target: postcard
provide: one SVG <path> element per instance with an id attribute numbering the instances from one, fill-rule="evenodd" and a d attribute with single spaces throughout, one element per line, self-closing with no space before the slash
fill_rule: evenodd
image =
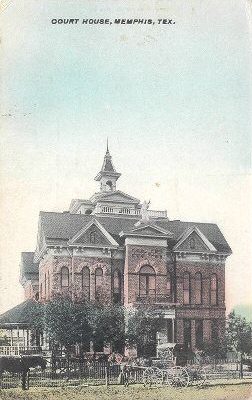
<path id="1" fill-rule="evenodd" d="M 252 78 L 251 73 L 251 0 L 235 0 L 1 0 L 1 80 L 0 223 L 0 398 L 46 398 L 65 398 L 112 399 L 203 399 L 251 399 L 252 360 L 251 141 Z"/>

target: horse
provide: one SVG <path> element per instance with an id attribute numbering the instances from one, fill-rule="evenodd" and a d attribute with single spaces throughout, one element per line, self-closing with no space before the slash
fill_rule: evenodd
<path id="1" fill-rule="evenodd" d="M 21 355 L 19 356 L 0 356 L 0 378 L 4 371 L 8 372 L 17 373 L 21 373 L 22 385 L 22 390 L 28 389 L 27 379 L 29 372 L 30 368 L 40 366 L 43 371 L 46 367 L 46 360 L 42 356 L 36 355 Z"/>

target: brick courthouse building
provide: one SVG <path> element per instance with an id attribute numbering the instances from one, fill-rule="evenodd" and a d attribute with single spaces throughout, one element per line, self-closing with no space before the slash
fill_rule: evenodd
<path id="1" fill-rule="evenodd" d="M 12 310 L 8 311 L 0 317 L 0 325 L 14 323 L 10 319 L 16 318 L 15 324 L 19 323 L 15 310 L 27 307 L 33 298 L 42 301 L 47 300 L 57 293 L 71 293 L 75 296 L 93 300 L 97 298 L 109 299 L 122 304 L 126 307 L 136 307 L 142 304 L 153 304 L 157 318 L 162 318 L 162 326 L 157 333 L 157 343 L 182 343 L 194 350 L 203 343 L 221 337 L 224 328 L 225 316 L 225 261 L 232 251 L 216 224 L 206 223 L 185 222 L 178 220 L 169 220 L 166 211 L 151 211 L 148 204 L 117 189 L 117 181 L 121 174 L 115 171 L 111 156 L 107 147 L 102 168 L 95 178 L 100 185 L 100 190 L 87 200 L 77 199 L 72 200 L 69 210 L 61 213 L 51 212 L 41 212 L 39 218 L 37 245 L 35 252 L 21 254 L 21 275 L 20 279 L 25 291 L 26 301 Z"/>

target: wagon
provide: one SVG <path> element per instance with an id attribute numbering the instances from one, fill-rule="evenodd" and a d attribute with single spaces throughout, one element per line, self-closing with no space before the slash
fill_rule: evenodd
<path id="1" fill-rule="evenodd" d="M 185 352 L 183 346 L 181 345 L 170 343 L 166 343 L 158 346 L 158 352 L 159 358 L 152 360 L 152 365 L 150 366 L 142 365 L 142 366 L 130 364 L 123 367 L 124 384 L 127 385 L 132 382 L 141 382 L 146 386 L 151 386 L 168 385 L 177 388 L 187 387 L 189 385 L 202 386 L 206 380 L 206 373 L 203 367 L 197 364 L 188 366 L 186 366 L 186 361 Z"/>

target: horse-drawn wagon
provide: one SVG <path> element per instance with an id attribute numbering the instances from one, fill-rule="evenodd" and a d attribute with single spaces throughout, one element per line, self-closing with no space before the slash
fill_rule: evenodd
<path id="1" fill-rule="evenodd" d="M 135 360 L 130 362 L 122 362 L 121 376 L 121 380 L 127 387 L 129 383 L 141 382 L 146 386 L 168 385 L 177 388 L 186 387 L 189 385 L 193 385 L 202 386 L 206 380 L 206 374 L 203 367 L 199 364 L 195 364 L 188 366 L 186 365 L 187 359 L 185 350 L 182 345 L 170 343 L 166 343 L 158 346 L 158 352 L 159 358 L 150 360 L 144 359 Z"/>

